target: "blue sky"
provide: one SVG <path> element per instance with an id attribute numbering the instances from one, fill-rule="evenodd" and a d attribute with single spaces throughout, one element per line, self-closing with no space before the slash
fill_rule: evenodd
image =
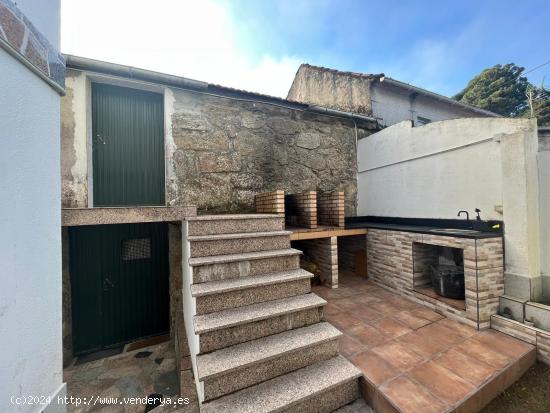
<path id="1" fill-rule="evenodd" d="M 344 70 L 371 73 L 381 73 L 449 96 L 459 91 L 476 73 L 495 64 L 512 62 L 529 69 L 550 60 L 550 0 L 506 1 L 402 1 L 330 0 L 204 0 L 143 2 L 126 0 L 108 1 L 62 0 L 62 51 L 69 53 L 152 69 L 221 84 L 285 97 L 297 67 L 303 62 Z M 546 85 L 550 84 L 550 63 L 526 76 L 538 85 L 546 75 Z"/>

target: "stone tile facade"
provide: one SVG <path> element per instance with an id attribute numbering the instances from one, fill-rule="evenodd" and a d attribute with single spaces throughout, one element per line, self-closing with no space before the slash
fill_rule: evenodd
<path id="1" fill-rule="evenodd" d="M 345 218 L 344 203 L 344 192 L 340 191 L 319 193 L 317 197 L 317 221 L 319 225 L 339 227 L 343 228 L 345 226 L 344 222 Z"/>
<path id="2" fill-rule="evenodd" d="M 284 215 L 285 213 L 285 200 L 284 191 L 280 190 L 276 190 L 274 191 L 257 194 L 254 196 L 255 202 L 255 208 L 257 213 L 277 214 Z"/>
<path id="3" fill-rule="evenodd" d="M 499 315 L 493 315 L 491 318 L 491 328 L 499 331 L 536 346 L 537 352 L 537 359 L 546 364 L 550 365 L 550 332 L 526 325 L 520 322 L 513 320 L 511 320 Z"/>
<path id="4" fill-rule="evenodd" d="M 36 28 L 32 23 L 17 7 L 15 3 L 10 0 L 0 0 L 0 44 L 7 48 L 11 48 L 14 52 L 18 53 L 28 62 L 37 69 L 58 86 L 60 91 L 64 90 L 65 66 L 65 61 L 62 55 L 55 48 Z"/>
<path id="5" fill-rule="evenodd" d="M 376 282 L 399 292 L 425 304 L 448 317 L 453 318 L 480 329 L 488 328 L 490 323 L 490 316 L 498 312 L 499 298 L 504 292 L 503 255 L 502 238 L 476 239 L 375 229 L 370 229 L 367 238 L 367 257 L 369 277 Z M 415 292 L 415 273 L 421 273 L 422 268 L 416 269 L 414 265 L 413 243 L 443 246 L 462 249 L 464 256 L 465 286 L 465 298 L 466 310 L 460 310 L 440 301 Z M 420 284 L 426 284 L 425 276 L 421 276 L 419 280 Z M 421 267 L 424 260 L 420 259 Z M 416 248 L 423 249 L 416 244 Z"/>
<path id="6" fill-rule="evenodd" d="M 330 288 L 338 288 L 338 246 L 337 237 L 328 237 L 324 238 L 296 241 L 292 242 L 292 247 L 301 250 L 306 256 L 311 258 L 314 262 L 321 279 L 322 284 Z"/>

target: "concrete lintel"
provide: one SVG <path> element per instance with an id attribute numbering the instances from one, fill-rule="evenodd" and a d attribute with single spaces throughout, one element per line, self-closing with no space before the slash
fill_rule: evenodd
<path id="1" fill-rule="evenodd" d="M 62 226 L 102 225 L 107 224 L 140 223 L 155 222 L 170 222 L 181 221 L 190 216 L 196 216 L 196 206 L 175 206 L 173 207 L 116 207 L 94 208 L 78 208 L 62 209 Z"/>

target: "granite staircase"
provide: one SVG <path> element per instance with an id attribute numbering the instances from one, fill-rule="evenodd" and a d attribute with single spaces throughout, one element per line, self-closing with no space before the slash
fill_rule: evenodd
<path id="1" fill-rule="evenodd" d="M 359 397 L 359 370 L 338 354 L 338 340 L 342 334 L 323 319 L 323 308 L 327 301 L 311 293 L 310 280 L 313 275 L 299 267 L 300 251 L 290 248 L 290 232 L 284 230 L 284 219 L 277 215 L 222 215 L 193 217 L 184 223 L 183 236 L 184 276 L 183 290 L 185 323 L 199 400 L 202 412 L 332 412 L 353 402 Z"/>

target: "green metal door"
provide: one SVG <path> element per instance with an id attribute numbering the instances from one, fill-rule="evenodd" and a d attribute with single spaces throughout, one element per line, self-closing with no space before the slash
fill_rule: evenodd
<path id="1" fill-rule="evenodd" d="M 70 263 L 72 302 L 73 348 L 75 355 L 111 347 L 140 338 L 169 332 L 168 245 L 166 224 L 160 223 L 71 227 L 69 232 L 70 242 Z"/>
<path id="2" fill-rule="evenodd" d="M 92 88 L 93 201 L 94 206 L 123 206 L 134 205 L 138 206 L 165 205 L 165 163 L 164 140 L 164 117 L 163 96 L 155 93 L 103 84 L 93 83 Z"/>

